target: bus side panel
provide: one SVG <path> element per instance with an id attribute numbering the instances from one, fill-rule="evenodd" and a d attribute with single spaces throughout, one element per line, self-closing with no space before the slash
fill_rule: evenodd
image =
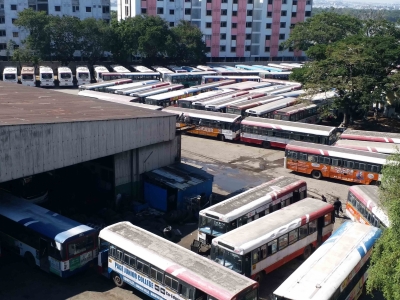
<path id="1" fill-rule="evenodd" d="M 187 131 L 187 132 L 192 134 L 208 136 L 213 137 L 217 137 L 220 133 L 221 132 L 217 129 L 210 128 L 204 127 L 196 127 L 195 129 Z"/>
<path id="2" fill-rule="evenodd" d="M 360 224 L 372 225 L 366 220 L 365 220 L 363 216 L 348 202 L 346 204 L 346 214 L 353 222 L 362 223 Z"/>

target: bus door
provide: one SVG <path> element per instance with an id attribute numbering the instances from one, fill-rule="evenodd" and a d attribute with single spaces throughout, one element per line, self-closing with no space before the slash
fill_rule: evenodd
<path id="1" fill-rule="evenodd" d="M 39 257 L 40 264 L 40 268 L 45 271 L 48 272 L 50 271 L 49 252 L 49 245 L 48 241 L 42 238 L 40 238 Z"/>
<path id="2" fill-rule="evenodd" d="M 293 195 L 292 200 L 290 204 L 291 204 L 295 203 L 301 199 L 300 197 L 300 193 L 299 190 L 295 190 L 294 192 L 293 190 Z"/>
<path id="3" fill-rule="evenodd" d="M 325 223 L 325 216 L 321 216 L 323 217 L 318 218 L 317 223 L 317 247 L 319 247 L 323 242 L 322 237 L 323 239 L 323 230 Z"/>

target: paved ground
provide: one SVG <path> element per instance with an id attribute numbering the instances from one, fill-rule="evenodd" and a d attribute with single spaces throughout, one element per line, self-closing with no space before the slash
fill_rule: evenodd
<path id="1" fill-rule="evenodd" d="M 341 198 L 344 205 L 349 185 L 340 181 L 326 180 L 318 181 L 306 176 L 295 175 L 282 167 L 284 154 L 283 150 L 266 149 L 227 142 L 223 143 L 215 140 L 184 136 L 182 140 L 182 156 L 184 161 L 200 166 L 215 176 L 214 187 L 214 192 L 221 195 L 225 195 L 249 188 L 282 175 L 297 177 L 306 181 L 308 185 L 309 195 L 318 198 L 324 193 L 330 203 L 337 197 Z M 63 280 L 38 270 L 31 270 L 18 258 L 10 255 L 0 259 L 0 299 L 14 300 L 27 299 L 31 300 L 40 299 L 72 299 L 76 300 L 91 299 L 107 300 L 132 299 L 149 299 L 138 291 L 131 289 L 123 289 L 117 288 L 108 280 L 98 275 L 94 270 L 90 270 L 85 273 L 67 280 Z M 296 260 L 264 277 L 260 285 L 260 294 L 262 299 L 267 299 L 270 294 L 301 264 L 301 260 Z M 180 243 L 187 248 L 196 236 L 196 230 L 184 237 Z M 343 219 L 338 219 L 335 227 L 342 223 Z"/>

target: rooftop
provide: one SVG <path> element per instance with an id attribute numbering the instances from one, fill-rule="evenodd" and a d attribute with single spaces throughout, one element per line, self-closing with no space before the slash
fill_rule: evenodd
<path id="1" fill-rule="evenodd" d="M 166 117 L 171 115 L 159 111 L 151 110 L 113 103 L 81 96 L 67 94 L 42 88 L 28 87 L 13 83 L 9 83 L 0 81 L 0 125 L 16 125 L 71 122 L 88 121 L 114 120 L 157 117 Z"/>

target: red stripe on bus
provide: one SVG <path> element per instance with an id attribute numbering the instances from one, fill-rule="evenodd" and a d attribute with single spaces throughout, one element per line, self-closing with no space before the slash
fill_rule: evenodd
<path id="1" fill-rule="evenodd" d="M 333 205 L 331 204 L 325 204 L 327 205 L 320 209 L 316 211 L 315 211 L 310 214 L 309 215 L 309 221 L 312 221 L 318 219 L 318 218 L 323 216 L 327 214 L 332 212 L 334 209 Z"/>
<path id="2" fill-rule="evenodd" d="M 299 146 L 292 145 L 288 144 L 286 147 L 287 150 L 290 150 L 299 152 L 303 152 L 312 154 L 321 155 L 321 150 L 319 149 L 308 148 Z M 323 154 L 329 156 L 329 155 L 327 151 L 326 152 L 325 150 L 326 154 L 325 153 Z"/>
<path id="3" fill-rule="evenodd" d="M 387 138 L 388 141 L 386 141 L 386 139 L 382 137 L 361 136 L 357 135 L 345 134 L 342 134 L 340 138 L 343 139 L 355 140 L 366 141 L 370 141 L 388 143 L 386 142 L 393 143 L 393 141 L 391 138 Z"/>

